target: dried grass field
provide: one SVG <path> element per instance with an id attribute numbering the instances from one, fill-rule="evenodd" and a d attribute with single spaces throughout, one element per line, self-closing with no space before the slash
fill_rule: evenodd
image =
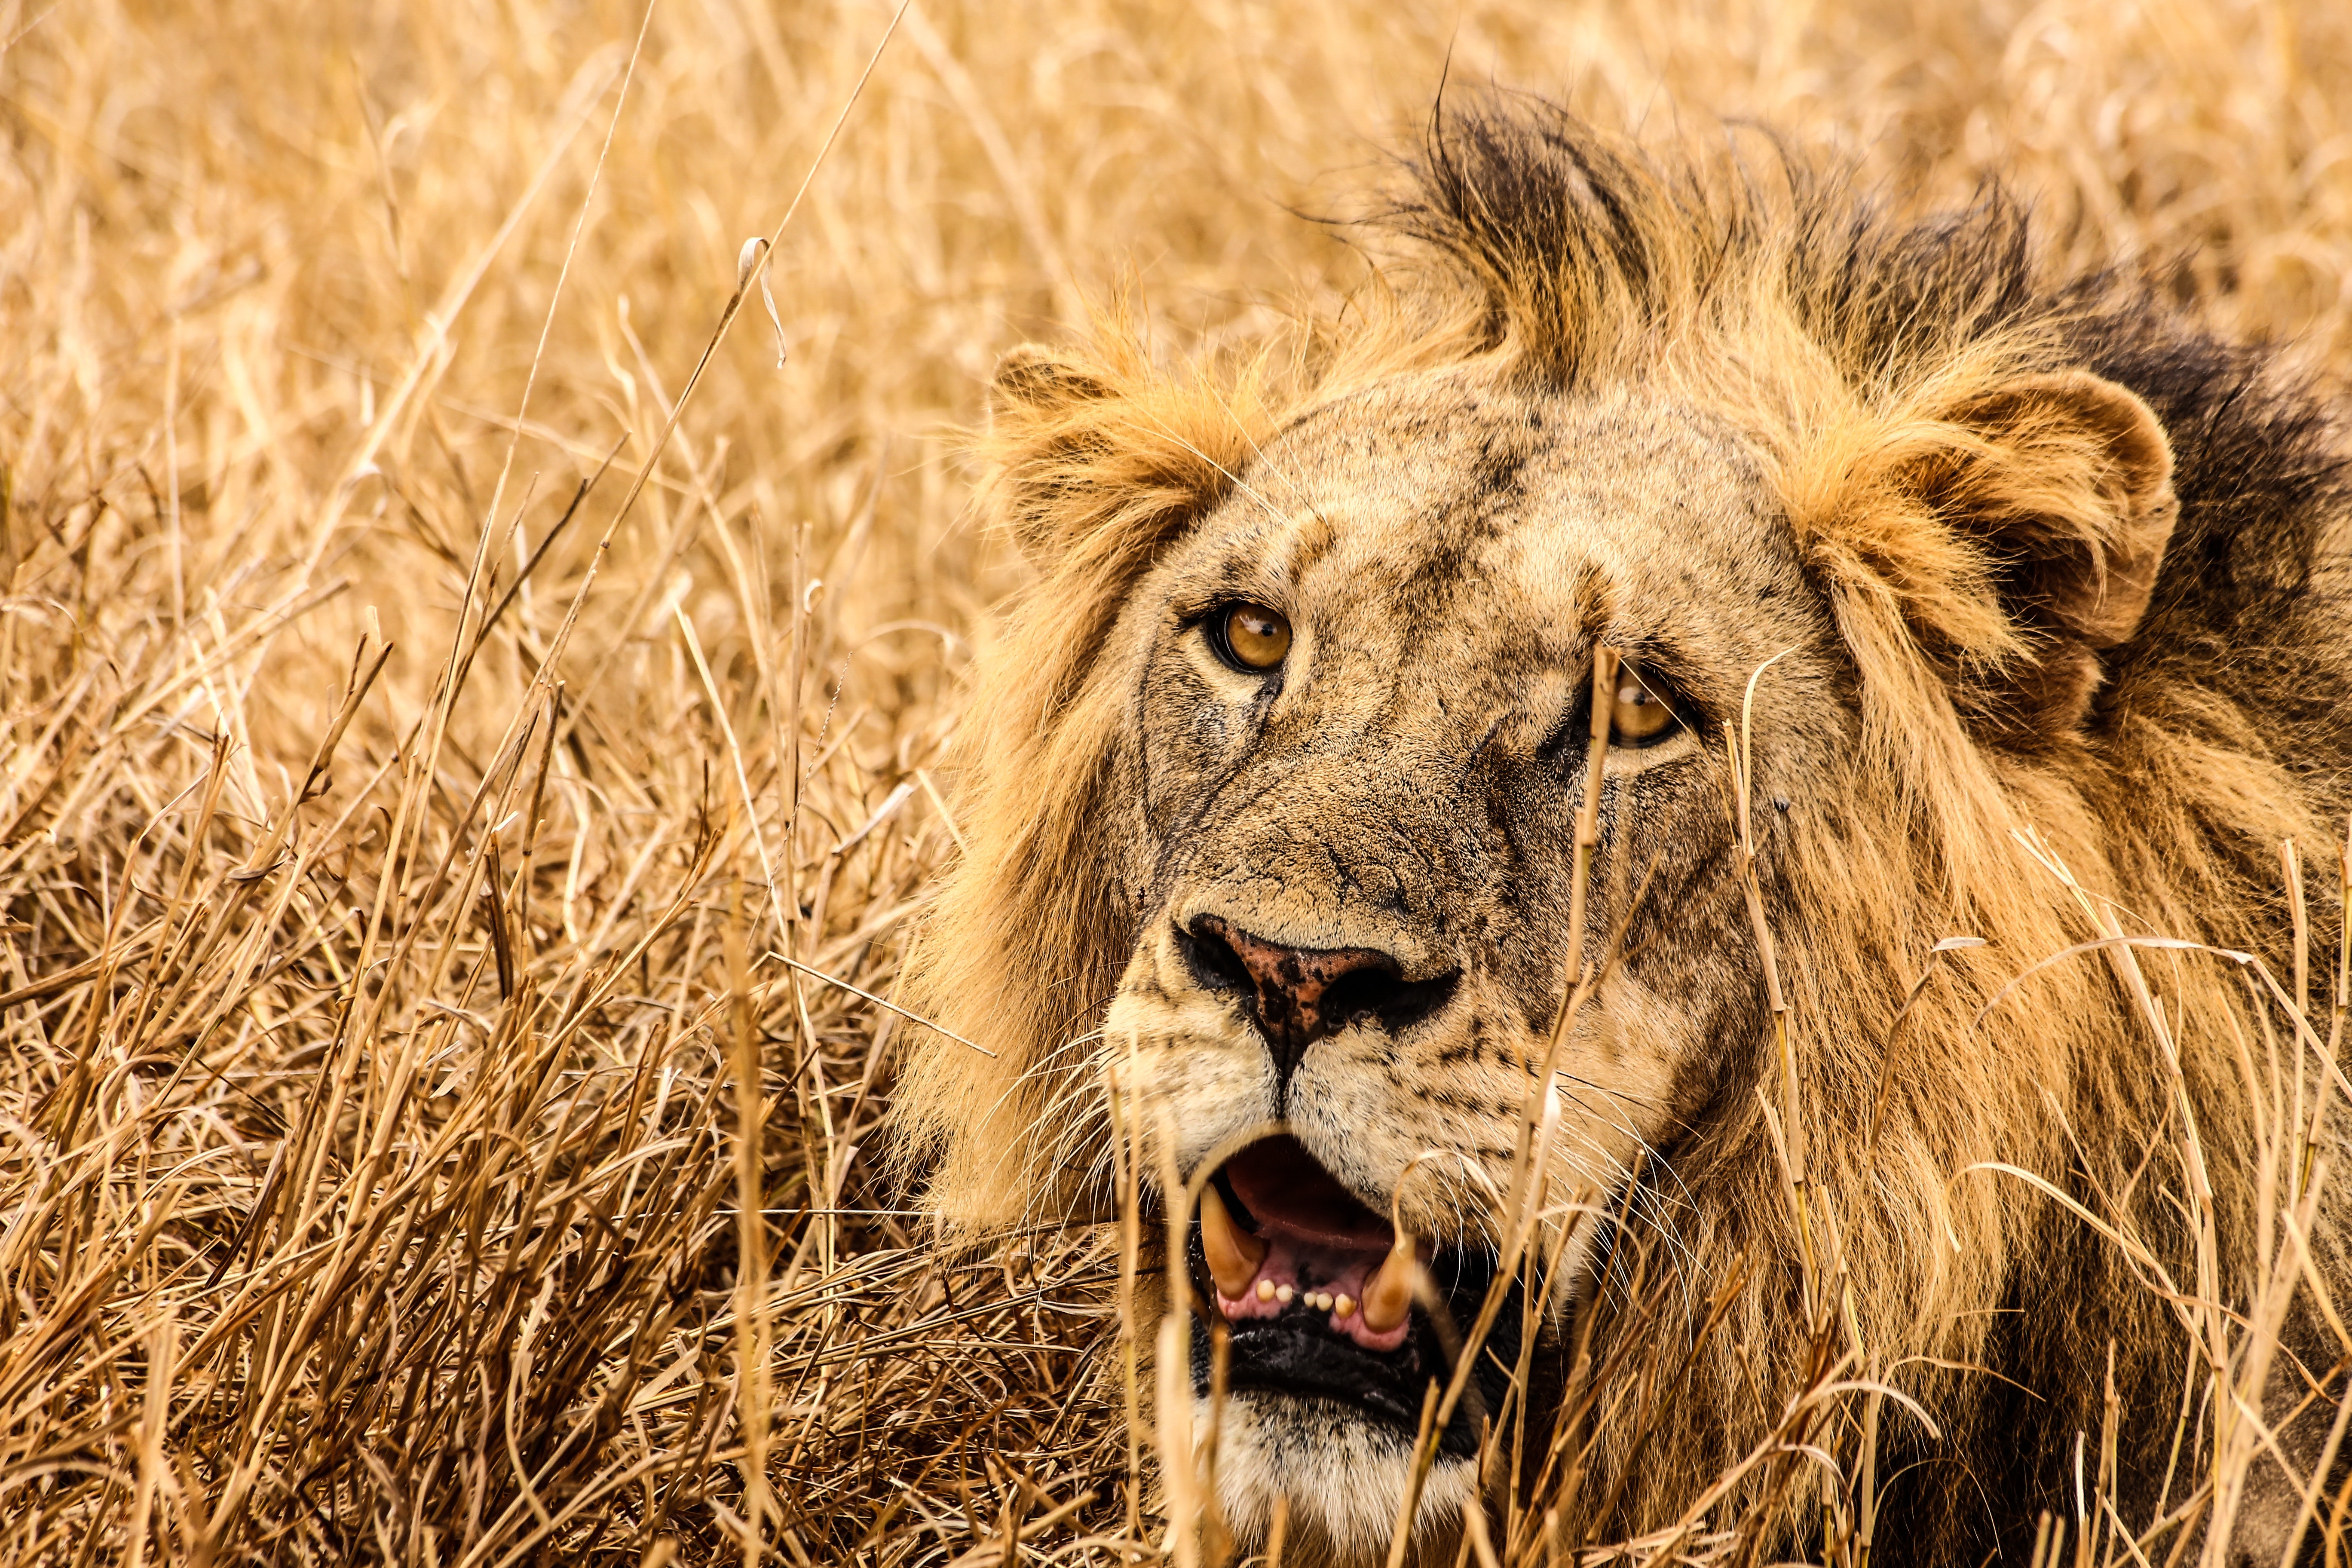
<path id="1" fill-rule="evenodd" d="M 960 445 L 994 356 L 1126 294 L 1171 359 L 1261 338 L 1364 281 L 1356 237 L 1301 216 L 1343 210 L 1415 132 L 1443 79 L 1542 89 L 1610 126 L 1752 117 L 1924 199 L 1962 197 L 1991 173 L 2032 194 L 2062 249 L 2186 257 L 2179 284 L 2232 330 L 2289 337 L 2327 371 L 2352 371 L 2352 9 L 2328 0 L 1404 3 L 1096 0 L 906 9 L 864 0 L 310 4 L 0 0 L 0 1562 L 388 1562 L 479 1568 L 538 1560 L 926 1563 L 1157 1561 L 1164 1535 L 1118 1423 L 1116 1237 L 1045 1229 L 974 1258 L 936 1259 L 887 1167 L 899 962 L 934 870 L 955 855 L 957 682 L 1023 565 L 971 513 Z M 751 236 L 776 236 L 762 289 L 737 287 Z"/>

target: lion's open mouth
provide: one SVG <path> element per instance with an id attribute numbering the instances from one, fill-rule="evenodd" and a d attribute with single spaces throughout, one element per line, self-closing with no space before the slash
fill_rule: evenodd
<path id="1" fill-rule="evenodd" d="M 1451 1373 L 1449 1345 L 1461 1342 L 1456 1325 L 1471 1322 L 1494 1278 L 1495 1258 L 1483 1249 L 1439 1249 L 1420 1258 L 1440 1297 L 1438 1322 L 1426 1304 L 1397 1298 L 1396 1231 L 1287 1136 L 1261 1140 L 1234 1156 L 1213 1175 L 1192 1245 L 1193 1277 L 1230 1331 L 1229 1390 L 1258 1390 L 1343 1403 L 1410 1435 L 1418 1429 L 1425 1389 Z M 1478 1413 L 1496 1395 L 1518 1347 L 1518 1313 L 1506 1307 L 1441 1443 L 1441 1451 L 1460 1456 L 1475 1451 Z M 1192 1370 L 1197 1392 L 1210 1388 L 1210 1339 L 1202 1324 L 1194 1334 Z"/>

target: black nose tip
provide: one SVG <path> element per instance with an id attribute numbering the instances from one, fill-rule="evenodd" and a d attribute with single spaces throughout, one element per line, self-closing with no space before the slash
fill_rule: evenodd
<path id="1" fill-rule="evenodd" d="M 1370 948 L 1303 949 L 1276 944 L 1246 932 L 1216 915 L 1202 914 L 1176 933 L 1199 981 L 1213 988 L 1237 991 L 1255 1003 L 1255 1019 L 1270 1049 L 1278 1078 L 1287 1081 L 1309 1045 L 1368 1014 L 1393 1031 L 1437 1010 L 1452 993 L 1456 977 L 1451 973 L 1426 981 L 1408 981 L 1394 956 Z"/>

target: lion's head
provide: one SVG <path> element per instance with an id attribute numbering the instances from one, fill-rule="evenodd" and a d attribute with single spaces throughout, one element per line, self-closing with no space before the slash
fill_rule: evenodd
<path id="1" fill-rule="evenodd" d="M 2167 1102 L 2115 974 L 2087 961 L 2002 984 L 2119 912 L 2133 927 L 2248 942 L 2277 847 L 2325 805 L 2281 731 L 2245 721 L 2284 668 L 2341 692 L 2344 659 L 2311 654 L 2333 615 L 2300 602 L 2338 476 L 2314 418 L 2271 437 L 2301 468 L 2251 475 L 2232 400 L 2278 415 L 2259 361 L 2172 325 L 2121 285 L 2040 285 L 2014 207 L 1898 224 L 1780 164 L 1667 170 L 1539 106 L 1442 121 L 1393 220 L 1427 245 L 1422 268 L 1292 365 L 1169 379 L 1114 328 L 1086 353 L 1009 354 L 992 390 L 992 498 L 1039 569 L 985 667 L 968 722 L 965 838 L 920 961 L 921 1005 L 994 1058 L 936 1038 L 915 1059 L 906 1094 L 940 1210 L 963 1226 L 1108 1205 L 1122 1131 L 1147 1194 L 1201 1194 L 1190 1262 L 1199 1316 L 1231 1336 L 1218 1479 L 1226 1518 L 1247 1538 L 1286 1497 L 1295 1535 L 1341 1559 L 1380 1552 L 1399 1512 L 1427 1387 L 1487 1299 L 1535 1133 L 1544 1212 L 1438 1447 L 1420 1519 L 1440 1536 L 1476 1493 L 1480 1447 L 1517 1371 L 1609 1365 L 1612 1334 L 1683 1332 L 1672 1408 L 1634 1438 L 1595 1440 L 1581 1484 L 1628 1530 L 1671 1519 L 1773 1420 L 1805 1341 L 1800 1276 L 1827 1242 L 1791 1219 L 1793 1176 L 1828 1210 L 1855 1331 L 1963 1449 L 1991 1424 L 1969 1366 L 2014 1377 L 2118 1337 L 2127 1393 L 2158 1372 L 2153 1329 L 2028 1188 L 1964 1173 L 1990 1159 L 2098 1182 L 2140 1157 Z M 2063 1333 L 2005 1331 L 2046 1286 L 2081 1295 Z M 2263 618 L 2272 665 L 2213 657 Z M 1589 775 L 1601 783 L 1586 886 L 1576 844 Z M 2226 1010 L 2237 993 L 2190 974 L 2179 994 Z M 2184 1072 L 2205 1093 L 2232 1069 L 2191 1054 Z M 1789 1006 L 1790 1079 L 1775 1054 L 1774 997 Z M 1580 978 L 1591 996 L 1552 1040 Z M 1193 1354 L 1207 1421 L 1207 1331 Z M 2214 1089 L 2213 1138 L 2236 1126 Z"/>

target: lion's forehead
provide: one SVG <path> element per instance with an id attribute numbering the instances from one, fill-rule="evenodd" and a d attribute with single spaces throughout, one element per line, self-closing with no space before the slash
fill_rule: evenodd
<path id="1" fill-rule="evenodd" d="M 1237 558 L 1285 583 L 1324 637 L 1370 642 L 1371 653 L 1391 653 L 1443 618 L 1473 636 L 1460 647 L 1463 673 L 1517 673 L 1528 662 L 1505 645 L 1517 640 L 1537 659 L 1566 650 L 1602 626 L 1676 637 L 1736 659 L 1769 638 L 1756 611 L 1802 588 L 1795 546 L 1763 468 L 1734 433 L 1683 407 L 1632 391 L 1577 399 L 1477 387 L 1442 378 L 1375 389 L 1314 414 L 1265 444 L 1262 457 L 1203 530 L 1202 564 Z"/>

